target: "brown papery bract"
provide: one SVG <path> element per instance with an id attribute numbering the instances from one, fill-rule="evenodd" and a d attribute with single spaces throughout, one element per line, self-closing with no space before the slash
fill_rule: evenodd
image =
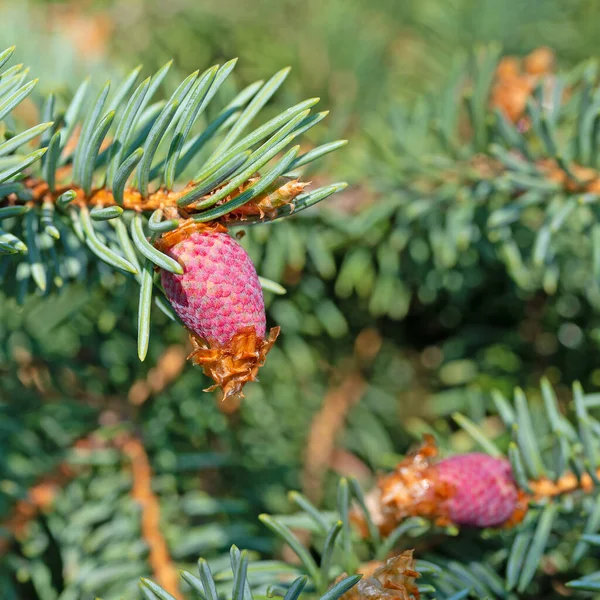
<path id="1" fill-rule="evenodd" d="M 212 391 L 221 387 L 223 394 L 223 401 L 236 402 L 244 397 L 242 390 L 245 384 L 255 380 L 259 369 L 264 363 L 267 354 L 275 342 L 280 332 L 280 327 L 273 327 L 266 338 L 262 339 L 257 335 L 254 327 L 248 327 L 241 330 L 224 346 L 215 346 L 209 347 L 203 340 L 191 332 L 190 337 L 194 349 L 188 358 L 194 363 L 202 367 L 206 375 L 216 382 L 204 391 Z"/>
<path id="2" fill-rule="evenodd" d="M 355 586 L 342 596 L 342 600 L 419 600 L 420 596 L 415 580 L 421 576 L 416 570 L 413 550 L 405 550 L 400 554 L 389 559 L 385 563 L 373 562 L 362 566 L 358 571 L 366 576 Z"/>
<path id="3" fill-rule="evenodd" d="M 505 56 L 500 60 L 496 69 L 494 81 L 492 86 L 490 102 L 491 106 L 501 109 L 508 119 L 514 123 L 518 123 L 524 118 L 527 102 L 541 78 L 551 74 L 554 66 L 554 54 L 552 50 L 546 47 L 542 47 L 533 51 L 522 60 L 513 56 Z M 526 123 L 521 123 L 521 127 L 526 127 Z"/>

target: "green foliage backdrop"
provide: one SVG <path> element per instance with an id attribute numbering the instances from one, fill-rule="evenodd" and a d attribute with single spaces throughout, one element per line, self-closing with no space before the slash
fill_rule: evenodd
<path id="1" fill-rule="evenodd" d="M 282 325 L 281 335 L 239 409 L 228 411 L 205 389 L 209 380 L 184 360 L 188 349 L 185 331 L 160 310 L 153 309 L 145 362 L 138 361 L 138 283 L 85 251 L 74 250 L 64 284 L 39 291 L 28 279 L 23 285 L 13 256 L 0 258 L 0 417 L 0 598 L 10 600 L 169 598 L 161 588 L 179 567 L 188 571 L 170 593 L 214 600 L 209 564 L 221 598 L 261 598 L 268 594 L 338 598 L 355 579 L 331 589 L 335 578 L 395 549 L 416 548 L 421 592 L 428 598 L 530 598 L 593 597 L 600 592 L 598 549 L 600 506 L 595 486 L 599 455 L 600 237 L 597 190 L 573 166 L 596 170 L 599 135 L 598 13 L 595 1 L 333 0 L 329 2 L 100 0 L 88 2 L 5 2 L 0 8 L 0 47 L 18 44 L 12 63 L 24 63 L 40 84 L 14 110 L 6 130 L 18 133 L 47 120 L 38 111 L 48 92 L 65 106 L 88 74 L 96 90 L 109 78 L 120 81 L 140 62 L 145 77 L 175 59 L 158 95 L 165 100 L 191 72 L 240 56 L 237 67 L 219 90 L 208 121 L 242 89 L 291 65 L 289 78 L 264 107 L 259 124 L 313 95 L 332 113 L 302 137 L 300 153 L 342 137 L 351 142 L 304 169 L 312 191 L 345 179 L 351 187 L 315 207 L 276 223 L 246 228 L 242 241 L 262 276 L 285 287 L 285 295 L 265 291 L 269 325 Z M 350 526 L 349 505 L 375 484 L 375 473 L 390 470 L 426 432 L 434 435 L 443 455 L 478 450 L 509 456 L 522 490 L 544 473 L 554 480 L 571 471 L 594 478 L 593 491 L 535 500 L 523 524 L 514 529 L 478 532 L 435 526 L 415 516 L 388 537 L 359 538 Z M 550 104 L 541 86 L 533 89 L 520 127 L 487 106 L 497 61 L 504 54 L 524 55 L 543 45 L 555 51 Z M 161 517 L 157 528 L 146 520 L 154 506 Z M 191 162 L 190 176 L 204 165 Z"/>

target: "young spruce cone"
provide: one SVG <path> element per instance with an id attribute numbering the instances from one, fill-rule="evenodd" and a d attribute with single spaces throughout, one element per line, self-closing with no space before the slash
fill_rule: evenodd
<path id="1" fill-rule="evenodd" d="M 513 478 L 511 466 L 508 460 L 479 453 L 470 453 L 450 457 L 441 461 L 432 467 L 437 481 L 452 487 L 454 491 L 444 503 L 444 509 L 453 523 L 466 526 L 483 527 L 499 526 L 507 522 L 513 514 L 519 499 L 519 494 Z"/>
<path id="2" fill-rule="evenodd" d="M 384 533 L 392 531 L 403 519 L 412 516 L 419 516 L 431 519 L 439 525 L 450 525 L 469 526 L 482 528 L 489 527 L 508 526 L 522 519 L 526 511 L 525 497 L 514 481 L 510 463 L 505 459 L 478 453 L 461 454 L 436 462 L 437 450 L 432 438 L 426 436 L 424 445 L 401 461 L 394 471 L 381 477 L 376 488 L 369 494 L 367 499 L 373 519 Z M 363 528 L 360 518 L 354 515 L 358 525 Z"/>
<path id="3" fill-rule="evenodd" d="M 224 393 L 224 398 L 243 397 L 242 388 L 246 382 L 254 380 L 279 332 L 279 328 L 273 328 L 265 339 L 266 321 L 262 291 L 256 271 L 247 253 L 220 225 L 200 225 L 189 222 L 162 237 L 157 246 L 184 266 L 184 273 L 180 275 L 162 271 L 162 284 L 166 294 L 176 313 L 190 331 L 194 350 L 190 356 L 216 383 L 208 391 L 220 386 Z"/>

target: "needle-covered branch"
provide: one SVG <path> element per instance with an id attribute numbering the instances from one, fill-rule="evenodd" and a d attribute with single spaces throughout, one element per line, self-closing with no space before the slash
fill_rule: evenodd
<path id="1" fill-rule="evenodd" d="M 0 260 L 6 262 L 3 277 L 4 288 L 24 298 L 30 286 L 47 295 L 70 279 L 62 265 L 71 246 L 86 247 L 94 257 L 121 273 L 135 277 L 140 284 L 138 355 L 144 360 L 150 331 L 150 307 L 154 292 L 162 296 L 163 288 L 153 271 L 185 275 L 189 258 L 169 256 L 172 244 L 163 244 L 164 236 L 188 229 L 194 222 L 226 230 L 226 226 L 272 221 L 309 207 L 346 186 L 340 183 L 308 191 L 309 182 L 301 182 L 299 169 L 341 146 L 344 142 L 329 143 L 301 154 L 297 139 L 320 122 L 328 113 L 310 113 L 318 98 L 302 101 L 252 129 L 253 122 L 286 78 L 290 69 L 283 69 L 266 82 L 256 82 L 240 92 L 220 111 L 206 112 L 235 66 L 236 60 L 188 75 L 167 99 L 157 99 L 163 82 L 172 65 L 170 61 L 152 76 L 137 84 L 141 68 L 133 69 L 114 90 L 108 81 L 94 94 L 90 80 L 83 81 L 66 107 L 60 107 L 54 96 L 48 97 L 39 113 L 48 121 L 17 134 L 6 132 L 0 143 L 0 217 L 3 227 L 0 242 Z M 3 80 L 13 81 L 21 67 L 5 70 L 0 76 L 0 120 L 8 116 L 34 89 L 36 80 L 21 86 L 1 86 Z M 193 331 L 198 347 L 212 350 L 230 345 L 235 331 L 226 339 L 206 337 L 206 332 Z M 236 394 L 246 380 L 253 378 L 273 340 L 257 351 L 255 364 L 244 377 L 237 373 Z M 227 390 L 221 360 L 212 357 L 205 369 Z M 258 347 L 262 347 L 264 331 L 256 331 Z M 3 63 L 10 58 L 13 48 L 2 53 Z M 242 323 L 241 329 L 253 328 L 253 323 Z"/>

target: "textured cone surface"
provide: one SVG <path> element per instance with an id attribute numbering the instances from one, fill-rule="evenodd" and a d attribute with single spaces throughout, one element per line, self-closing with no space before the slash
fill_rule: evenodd
<path id="1" fill-rule="evenodd" d="M 456 524 L 479 527 L 497 526 L 506 522 L 514 512 L 519 499 L 519 493 L 512 476 L 511 464 L 506 460 L 479 453 L 471 453 L 451 457 L 441 461 L 434 466 L 437 481 L 449 484 L 454 490 L 444 505 L 451 520 Z"/>
<path id="2" fill-rule="evenodd" d="M 212 346 L 225 346 L 241 329 L 253 327 L 258 338 L 264 339 L 266 326 L 263 296 L 255 268 L 245 250 L 227 233 L 196 231 L 170 248 L 167 252 L 184 266 L 184 274 L 178 275 L 162 271 L 162 284 L 174 309 L 183 322 L 193 333 L 207 341 Z"/>

